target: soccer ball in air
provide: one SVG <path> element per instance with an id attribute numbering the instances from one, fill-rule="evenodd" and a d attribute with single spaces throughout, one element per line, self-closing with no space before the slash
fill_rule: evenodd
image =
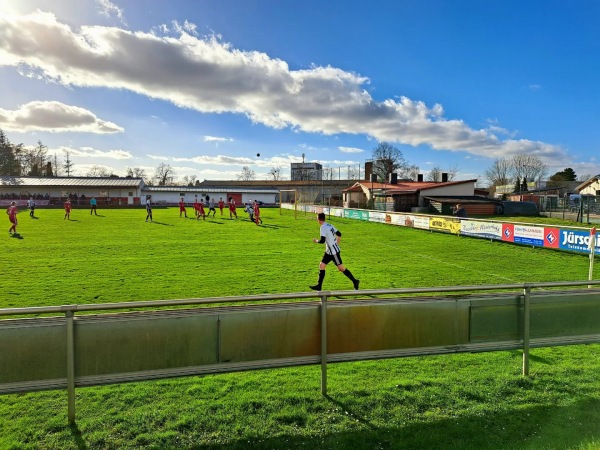
<path id="1" fill-rule="evenodd" d="M 255 156 L 260 157 L 260 153 L 256 153 L 258 154 Z"/>

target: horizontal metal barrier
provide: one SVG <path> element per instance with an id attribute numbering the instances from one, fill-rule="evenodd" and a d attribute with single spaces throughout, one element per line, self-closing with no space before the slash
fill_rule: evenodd
<path id="1" fill-rule="evenodd" d="M 523 374 L 528 375 L 529 348 L 600 342 L 600 289 L 558 289 L 600 285 L 600 281 L 465 286 L 276 294 L 234 297 L 0 309 L 0 317 L 25 316 L 0 320 L 0 393 L 5 393 L 68 388 L 69 422 L 75 421 L 75 387 L 183 376 L 315 364 L 321 364 L 321 390 L 324 395 L 327 389 L 327 363 L 421 355 L 523 349 Z"/>

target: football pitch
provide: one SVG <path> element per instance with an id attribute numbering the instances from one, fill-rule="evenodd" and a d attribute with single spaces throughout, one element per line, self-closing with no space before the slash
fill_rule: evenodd
<path id="1" fill-rule="evenodd" d="M 310 366 L 77 389 L 77 427 L 67 426 L 65 391 L 0 396 L 0 448 L 329 448 L 600 448 L 600 394 L 598 345 L 532 350 L 533 374 L 522 379 L 520 351 L 410 358 L 331 365 L 330 398 L 319 393 L 319 368 Z M 62 209 L 38 209 L 34 219 L 23 209 L 19 215 L 18 237 L 10 236 L 6 219 L 0 282 L 0 308 L 194 298 L 309 291 L 309 285 L 315 284 L 324 247 L 311 241 L 320 234 L 314 215 L 287 211 L 263 207 L 261 227 L 250 222 L 240 208 L 237 219 L 230 219 L 228 211 L 197 221 L 188 207 L 188 218 L 180 217 L 178 208 L 154 208 L 153 222 L 145 222 L 145 209 L 99 209 L 96 217 L 86 209 L 75 209 L 67 221 Z M 587 256 L 332 217 L 330 221 L 342 232 L 341 248 L 344 263 L 361 282 L 361 289 L 371 289 L 587 280 L 589 263 Z M 325 290 L 351 290 L 351 282 L 330 264 L 323 286 Z M 600 268 L 596 263 L 594 277 L 598 279 Z"/>

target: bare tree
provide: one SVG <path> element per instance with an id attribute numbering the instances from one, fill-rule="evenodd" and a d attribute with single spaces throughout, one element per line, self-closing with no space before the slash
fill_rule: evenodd
<path id="1" fill-rule="evenodd" d="M 386 142 L 381 142 L 373 151 L 372 155 L 373 163 L 373 173 L 377 175 L 380 180 L 387 180 L 389 174 L 396 172 L 397 173 L 406 169 L 408 165 L 401 151 L 394 146 Z"/>
<path id="2" fill-rule="evenodd" d="M 267 175 L 267 179 L 269 180 L 278 181 L 283 179 L 282 170 L 283 170 L 281 166 L 276 166 L 278 167 L 272 167 L 268 173 Z"/>
<path id="3" fill-rule="evenodd" d="M 445 173 L 447 177 L 447 181 L 452 181 L 456 178 L 457 174 L 460 170 L 454 165 L 449 168 L 445 170 L 435 165 L 430 171 L 427 177 L 427 181 L 431 181 L 440 182 L 443 180 L 443 174 Z"/>
<path id="4" fill-rule="evenodd" d="M 399 179 L 410 180 L 416 180 L 418 179 L 418 175 L 420 171 L 419 167 L 415 165 L 408 165 L 398 170 L 398 177 Z"/>
<path id="5" fill-rule="evenodd" d="M 360 178 L 360 166 L 348 166 L 347 171 L 348 180 L 359 180 Z"/>
<path id="6" fill-rule="evenodd" d="M 158 185 L 161 186 L 172 185 L 175 176 L 175 172 L 173 168 L 168 164 L 164 163 L 160 163 L 156 169 L 154 177 L 157 181 Z"/>
<path id="7" fill-rule="evenodd" d="M 438 182 L 442 180 L 442 170 L 438 166 L 434 166 L 429 172 L 426 178 L 426 181 Z"/>
<path id="8" fill-rule="evenodd" d="M 511 178 L 510 174 L 511 166 L 509 161 L 505 158 L 500 158 L 493 161 L 492 165 L 485 171 L 485 176 L 489 181 L 490 185 L 495 186 L 506 185 L 511 182 Z"/>
<path id="9" fill-rule="evenodd" d="M 509 162 L 510 166 L 510 172 L 513 178 L 513 180 L 525 178 L 530 181 L 539 181 L 546 177 L 548 173 L 548 166 L 543 162 L 539 156 L 530 154 L 525 154 L 517 154 L 512 157 Z"/>
<path id="10" fill-rule="evenodd" d="M 244 166 L 241 173 L 237 176 L 238 180 L 243 181 L 247 181 L 254 180 L 256 176 L 255 171 L 251 169 L 247 166 Z"/>
<path id="11" fill-rule="evenodd" d="M 144 179 L 144 182 L 146 182 L 147 177 L 145 169 L 137 167 L 133 167 L 133 168 L 128 167 L 126 170 L 126 177 L 135 178 L 140 178 Z"/>
<path id="12" fill-rule="evenodd" d="M 96 165 L 93 165 L 90 169 L 86 174 L 86 176 L 91 177 L 108 177 L 112 174 L 109 170 L 104 167 Z"/>
<path id="13" fill-rule="evenodd" d="M 67 150 L 64 151 L 65 157 L 65 159 L 62 166 L 64 169 L 67 175 L 67 177 L 70 177 L 73 171 L 73 168 L 74 164 L 70 158 L 70 152 Z"/>
<path id="14" fill-rule="evenodd" d="M 182 184 L 185 185 L 190 186 L 194 186 L 197 176 L 195 175 L 185 175 L 182 180 Z"/>

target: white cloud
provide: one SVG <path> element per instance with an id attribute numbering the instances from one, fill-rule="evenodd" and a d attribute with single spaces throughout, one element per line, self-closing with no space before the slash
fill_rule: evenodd
<path id="1" fill-rule="evenodd" d="M 95 0 L 97 4 L 98 10 L 100 14 L 106 17 L 116 17 L 122 24 L 126 24 L 124 17 L 123 9 L 114 4 L 108 0 Z"/>
<path id="2" fill-rule="evenodd" d="M 338 147 L 339 150 L 344 153 L 363 153 L 364 151 L 365 150 L 357 148 L 349 147 Z"/>
<path id="3" fill-rule="evenodd" d="M 231 138 L 218 137 L 210 136 L 204 136 L 203 139 L 204 142 L 218 142 L 216 143 L 223 142 L 232 142 L 235 140 Z"/>
<path id="4" fill-rule="evenodd" d="M 19 132 L 44 131 L 49 132 L 86 132 L 100 134 L 124 132 L 123 128 L 113 123 L 99 119 L 91 112 L 85 109 L 55 101 L 34 101 L 21 106 L 16 110 L 8 110 L 0 108 L 0 128 L 10 131 Z"/>
<path id="5" fill-rule="evenodd" d="M 122 150 L 101 150 L 90 147 L 85 147 L 75 148 L 62 146 L 55 149 L 48 149 L 48 154 L 51 155 L 64 156 L 65 152 L 69 153 L 71 158 L 103 158 L 117 160 L 128 160 L 134 158 L 130 152 Z"/>
<path id="6" fill-rule="evenodd" d="M 208 113 L 234 113 L 246 115 L 251 121 L 273 128 L 290 128 L 296 131 L 326 134 L 363 134 L 376 140 L 418 146 L 427 145 L 436 150 L 461 151 L 490 158 L 505 157 L 518 153 L 536 154 L 549 163 L 567 158 L 562 148 L 541 142 L 522 139 L 501 139 L 490 129 L 473 129 L 460 120 L 445 118 L 441 105 L 430 106 L 403 96 L 377 101 L 367 91 L 368 78 L 333 67 L 313 67 L 303 70 L 291 70 L 286 62 L 256 51 L 244 51 L 235 49 L 215 36 L 200 38 L 196 36 L 193 24 L 163 28 L 163 32 L 176 32 L 175 36 L 160 35 L 161 31 L 135 32 L 115 27 L 85 26 L 78 30 L 58 21 L 53 14 L 38 11 L 28 15 L 0 17 L 0 65 L 26 66 L 48 79 L 67 86 L 125 89 L 153 98 L 170 102 L 178 106 Z"/>

